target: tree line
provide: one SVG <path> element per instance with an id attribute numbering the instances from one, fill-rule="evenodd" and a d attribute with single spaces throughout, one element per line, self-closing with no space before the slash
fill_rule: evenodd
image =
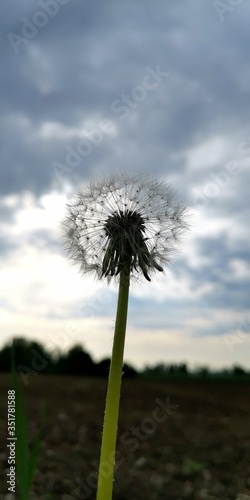
<path id="1" fill-rule="evenodd" d="M 82 346 L 78 344 L 69 349 L 66 353 L 59 352 L 55 353 L 50 352 L 40 343 L 34 341 L 30 341 L 23 338 L 16 338 L 12 342 L 5 345 L 0 352 L 0 372 L 11 372 L 11 366 L 12 352 L 14 352 L 14 363 L 17 371 L 25 373 L 40 372 L 45 374 L 99 376 L 107 376 L 109 370 L 110 362 L 110 358 L 105 358 L 99 362 L 95 363 L 90 354 L 84 350 Z M 126 363 L 124 365 L 124 375 L 128 377 L 133 377 L 137 375 L 137 371 L 130 365 Z"/>
<path id="2" fill-rule="evenodd" d="M 54 353 L 49 352 L 42 344 L 35 341 L 30 341 L 23 338 L 15 338 L 11 343 L 7 343 L 0 351 L 0 372 L 11 372 L 11 365 L 12 353 L 14 353 L 14 362 L 16 369 L 19 373 L 39 373 L 59 375 L 90 376 L 108 377 L 110 362 L 110 358 L 105 358 L 98 362 L 94 361 L 89 353 L 84 350 L 81 344 L 77 344 L 64 353 L 60 352 Z M 136 370 L 131 364 L 124 363 L 123 370 L 123 376 L 129 378 L 139 376 L 149 378 L 186 378 L 190 377 L 207 378 L 217 377 L 230 378 L 250 378 L 250 372 L 237 365 L 229 369 L 225 369 L 215 372 L 210 370 L 209 367 L 201 367 L 191 372 L 186 363 L 159 363 L 152 366 L 147 366 L 141 371 Z"/>

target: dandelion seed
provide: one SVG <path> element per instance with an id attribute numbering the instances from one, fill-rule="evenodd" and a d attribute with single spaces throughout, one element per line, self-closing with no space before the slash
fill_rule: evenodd
<path id="1" fill-rule="evenodd" d="M 83 273 L 94 272 L 98 278 L 106 277 L 109 281 L 116 278 L 120 273 L 126 269 L 132 279 L 142 276 L 151 282 L 151 275 L 157 271 L 162 272 L 165 266 L 169 261 L 180 240 L 180 236 L 183 230 L 187 229 L 186 212 L 184 208 L 176 199 L 176 194 L 169 185 L 149 179 L 145 176 L 140 178 L 122 174 L 99 181 L 92 182 L 90 186 L 78 192 L 68 207 L 68 214 L 62 223 L 63 239 L 69 257 L 80 269 Z"/>

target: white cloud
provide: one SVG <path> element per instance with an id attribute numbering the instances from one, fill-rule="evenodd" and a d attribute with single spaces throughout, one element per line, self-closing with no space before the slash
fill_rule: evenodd
<path id="1" fill-rule="evenodd" d="M 200 173 L 201 168 L 204 169 L 208 167 L 212 170 L 213 166 L 223 162 L 227 154 L 230 149 L 230 143 L 227 137 L 214 136 L 207 139 L 203 142 L 191 148 L 186 151 L 186 162 L 187 168 L 192 174 L 195 182 L 195 171 L 198 171 Z"/>

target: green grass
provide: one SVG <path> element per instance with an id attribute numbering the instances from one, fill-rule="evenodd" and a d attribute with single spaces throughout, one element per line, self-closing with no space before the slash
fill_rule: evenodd
<path id="1" fill-rule="evenodd" d="M 28 426 L 28 422 L 24 399 L 19 378 L 16 371 L 15 364 L 14 347 L 12 347 L 12 355 L 11 383 L 12 387 L 15 391 L 15 437 L 17 438 L 16 443 L 16 463 L 17 479 L 19 490 L 19 496 L 20 500 L 29 500 L 30 492 L 37 465 L 39 453 L 39 448 L 42 436 L 43 425 L 41 425 L 38 431 L 31 449 L 29 449 Z"/>

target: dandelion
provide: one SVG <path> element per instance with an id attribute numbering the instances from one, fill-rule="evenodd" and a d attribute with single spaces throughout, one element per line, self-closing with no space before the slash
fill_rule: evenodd
<path id="1" fill-rule="evenodd" d="M 90 184 L 90 186 L 76 194 L 75 198 L 68 208 L 68 215 L 62 224 L 64 241 L 69 258 L 80 267 L 82 272 L 94 272 L 98 278 L 107 277 L 109 281 L 119 275 L 122 270 L 128 269 L 131 279 L 138 279 L 141 274 L 150 282 L 150 276 L 156 271 L 162 272 L 165 264 L 169 262 L 171 254 L 179 241 L 180 232 L 187 227 L 184 207 L 176 201 L 176 194 L 168 185 L 150 180 L 121 175 Z"/>
<path id="2" fill-rule="evenodd" d="M 112 495 L 117 428 L 123 359 L 130 281 L 142 277 L 149 281 L 154 273 L 164 271 L 164 267 L 169 263 L 173 252 L 178 246 L 182 232 L 188 228 L 185 206 L 178 202 L 175 191 L 167 184 L 158 182 L 145 176 L 140 177 L 118 174 L 104 180 L 92 182 L 85 190 L 79 191 L 67 208 L 68 212 L 62 224 L 63 239 L 68 256 L 80 269 L 82 273 L 93 272 L 98 279 L 119 280 L 119 290 L 113 347 L 111 361 L 105 411 L 97 492 L 97 500 L 110 500 Z M 109 470 L 107 475 L 107 465 Z"/>

